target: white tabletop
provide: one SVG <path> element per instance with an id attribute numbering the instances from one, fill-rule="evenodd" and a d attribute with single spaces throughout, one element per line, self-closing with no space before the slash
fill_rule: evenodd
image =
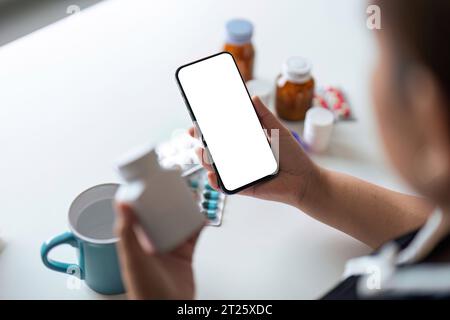
<path id="1" fill-rule="evenodd" d="M 67 229 L 67 212 L 69 204 L 78 193 L 93 185 L 117 180 L 113 167 L 114 160 L 133 145 L 166 140 L 174 129 L 188 127 L 190 121 L 174 80 L 174 70 L 181 64 L 219 51 L 223 40 L 223 28 L 226 20 L 233 17 L 247 17 L 255 23 L 254 43 L 257 51 L 256 73 L 258 77 L 272 81 L 279 71 L 283 59 L 291 55 L 302 55 L 310 58 L 314 65 L 314 75 L 319 83 L 341 85 L 348 93 L 358 122 L 337 124 L 330 152 L 314 159 L 322 164 L 398 190 L 406 189 L 392 174 L 382 155 L 370 107 L 369 84 L 370 69 L 375 55 L 372 36 L 365 26 L 365 1 L 298 1 L 183 1 L 109 0 L 0 48 L 0 236 L 8 243 L 0 256 L 0 298 L 59 298 L 64 299 L 105 298 L 84 287 L 79 290 L 67 289 L 67 276 L 46 269 L 40 261 L 39 251 L 42 241 Z M 194 257 L 199 298 L 217 298 L 316 299 L 339 280 L 346 260 L 370 251 L 365 245 L 310 218 L 292 207 L 238 196 L 228 197 L 222 228 L 207 228 L 201 237 Z M 55 257 L 75 262 L 75 251 L 68 246 L 56 249 Z"/>

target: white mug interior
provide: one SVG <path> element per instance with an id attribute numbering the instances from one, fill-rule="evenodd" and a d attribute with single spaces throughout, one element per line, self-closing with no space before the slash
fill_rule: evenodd
<path id="1" fill-rule="evenodd" d="M 118 239 L 113 232 L 116 214 L 114 210 L 114 196 L 120 184 L 109 183 L 95 186 L 88 189 L 79 194 L 72 203 L 69 210 L 69 227 L 75 236 L 87 242 L 101 244 L 115 243 Z"/>

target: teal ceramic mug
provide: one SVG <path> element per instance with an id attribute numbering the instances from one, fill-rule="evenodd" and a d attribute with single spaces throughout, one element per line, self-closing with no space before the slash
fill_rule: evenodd
<path id="1" fill-rule="evenodd" d="M 77 276 L 96 292 L 103 294 L 119 294 L 125 292 L 121 276 L 116 249 L 116 244 L 118 240 L 113 231 L 115 218 L 115 213 L 113 203 L 115 194 L 119 186 L 118 184 L 101 184 L 93 187 L 81 193 L 71 204 L 68 216 L 70 230 L 52 238 L 43 244 L 41 248 L 41 257 L 45 266 L 52 270 Z M 48 257 L 50 251 L 61 244 L 69 244 L 77 249 L 78 257 L 78 264 L 71 264 L 53 260 Z"/>

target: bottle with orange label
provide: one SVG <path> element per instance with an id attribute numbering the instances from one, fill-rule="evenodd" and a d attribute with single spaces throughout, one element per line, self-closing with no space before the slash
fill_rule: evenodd
<path id="1" fill-rule="evenodd" d="M 282 73 L 278 76 L 276 86 L 276 97 L 275 106 L 277 114 L 281 119 L 291 121 L 297 121 L 304 120 L 306 113 L 313 103 L 315 82 L 311 74 L 311 65 L 308 60 L 300 57 L 289 57 L 282 66 Z"/>
<path id="2" fill-rule="evenodd" d="M 245 82 L 253 78 L 253 71 L 255 51 L 251 41 L 253 33 L 253 24 L 247 20 L 241 19 L 234 19 L 227 22 L 226 27 L 226 42 L 223 48 L 223 50 L 232 54 L 238 66 L 240 72 Z"/>

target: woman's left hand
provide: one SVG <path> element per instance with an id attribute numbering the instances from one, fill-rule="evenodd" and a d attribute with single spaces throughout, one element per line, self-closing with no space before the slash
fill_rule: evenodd
<path id="1" fill-rule="evenodd" d="M 195 294 L 195 287 L 192 264 L 192 258 L 194 249 L 198 238 L 199 232 L 190 239 L 171 252 L 162 254 L 157 253 L 142 246 L 142 242 L 138 240 L 136 233 L 136 227 L 139 223 L 132 209 L 128 206 L 124 204 L 117 204 L 117 211 L 118 215 L 116 227 L 116 232 L 120 240 L 118 244 L 118 253 L 122 272 L 122 276 L 129 299 L 193 299 Z"/>

